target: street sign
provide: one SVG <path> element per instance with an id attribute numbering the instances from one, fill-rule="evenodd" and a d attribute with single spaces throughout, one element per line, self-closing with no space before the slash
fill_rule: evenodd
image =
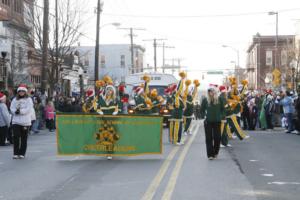
<path id="1" fill-rule="evenodd" d="M 207 74 L 210 75 L 223 75 L 223 71 L 208 71 Z"/>

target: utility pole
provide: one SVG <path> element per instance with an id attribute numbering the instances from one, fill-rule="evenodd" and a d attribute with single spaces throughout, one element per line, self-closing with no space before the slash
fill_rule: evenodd
<path id="1" fill-rule="evenodd" d="M 56 28 L 55 33 L 55 40 L 56 56 L 56 60 L 55 75 L 56 76 L 55 79 L 58 84 L 59 75 L 59 71 L 58 60 L 59 62 L 58 58 L 59 56 L 58 41 L 58 34 L 59 30 L 58 21 L 58 0 L 55 0 L 55 24 Z"/>
<path id="2" fill-rule="evenodd" d="M 165 48 L 176 48 L 173 46 L 166 46 L 164 42 L 163 42 L 162 46 L 163 50 L 163 61 L 162 59 L 163 63 L 162 65 L 163 73 L 165 73 Z"/>
<path id="3" fill-rule="evenodd" d="M 163 41 L 168 39 L 159 39 L 153 38 L 155 39 L 145 40 L 142 41 L 153 41 L 154 53 L 154 69 L 156 73 L 157 71 L 157 41 Z"/>
<path id="4" fill-rule="evenodd" d="M 99 48 L 100 32 L 100 15 L 102 11 L 102 9 L 101 0 L 98 0 L 96 11 L 97 16 L 96 29 L 96 37 L 95 54 L 95 58 L 94 75 L 94 79 L 95 83 L 99 79 Z M 95 95 L 97 90 L 96 84 L 95 84 Z"/>
<path id="5" fill-rule="evenodd" d="M 131 65 L 132 71 L 131 69 L 132 73 L 133 74 L 135 70 L 135 68 L 134 55 L 134 51 L 133 36 L 133 28 L 130 28 L 130 34 L 131 48 Z"/>
<path id="6" fill-rule="evenodd" d="M 131 27 L 129 28 L 118 28 L 124 30 L 128 30 L 131 32 L 129 33 L 130 39 L 130 44 L 131 48 L 130 46 L 131 58 L 131 72 L 132 74 L 136 72 L 138 72 L 136 68 L 135 70 L 134 54 L 134 46 L 133 37 L 138 35 L 134 35 L 133 31 L 136 30 L 147 30 L 143 28 L 135 28 Z"/>
<path id="7" fill-rule="evenodd" d="M 42 77 L 41 88 L 44 93 L 46 90 L 47 79 L 46 78 L 46 74 L 48 59 L 48 50 L 49 32 L 49 0 L 44 0 L 44 6 L 43 29 L 43 38 L 42 57 Z"/>

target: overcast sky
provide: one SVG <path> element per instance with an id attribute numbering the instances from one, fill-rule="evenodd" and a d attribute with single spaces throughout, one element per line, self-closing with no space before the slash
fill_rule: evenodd
<path id="1" fill-rule="evenodd" d="M 269 11 L 279 11 L 279 34 L 295 34 L 295 24 L 297 19 L 300 19 L 300 0 L 294 0 L 208 0 L 133 0 L 103 0 L 104 3 L 103 12 L 101 16 L 101 25 L 113 22 L 117 22 L 121 23 L 123 27 L 145 28 L 145 31 L 136 31 L 137 37 L 133 38 L 136 44 L 140 44 L 146 47 L 146 64 L 153 65 L 153 46 L 152 42 L 142 41 L 145 39 L 160 38 L 167 39 L 166 44 L 168 45 L 175 46 L 175 49 L 166 49 L 166 58 L 182 58 L 182 64 L 193 70 L 220 69 L 233 68 L 231 61 L 237 61 L 237 54 L 231 48 L 223 48 L 222 45 L 228 45 L 233 47 L 240 52 L 240 65 L 245 68 L 246 58 L 246 50 L 252 40 L 252 36 L 258 32 L 262 35 L 275 35 L 275 15 L 271 16 L 266 13 Z M 84 18 L 88 19 L 85 24 L 83 30 L 89 38 L 83 36 L 80 41 L 81 45 L 94 45 L 96 16 L 93 11 L 97 4 L 97 0 L 87 0 L 85 4 Z M 128 31 L 122 30 L 118 30 L 112 26 L 107 26 L 101 29 L 100 44 L 123 43 L 129 43 Z M 162 66 L 162 48 L 158 49 L 158 65 Z M 195 70 L 193 75 L 197 74 Z"/>

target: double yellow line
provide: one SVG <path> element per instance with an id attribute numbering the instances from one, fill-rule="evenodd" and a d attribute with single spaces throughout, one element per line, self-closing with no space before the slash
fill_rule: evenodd
<path id="1" fill-rule="evenodd" d="M 193 135 L 192 136 L 185 145 L 180 155 L 172 172 L 171 176 L 169 180 L 166 188 L 162 197 L 162 200 L 167 200 L 171 199 L 174 190 L 176 185 L 177 179 L 178 177 L 183 164 L 183 162 L 190 147 L 195 138 L 197 133 L 199 129 L 199 125 L 194 125 L 198 127 L 196 127 Z M 172 161 L 179 149 L 179 146 L 175 146 L 169 154 L 168 156 L 159 170 L 157 174 L 151 183 L 146 192 L 142 198 L 142 200 L 152 200 L 158 188 L 168 169 Z"/>

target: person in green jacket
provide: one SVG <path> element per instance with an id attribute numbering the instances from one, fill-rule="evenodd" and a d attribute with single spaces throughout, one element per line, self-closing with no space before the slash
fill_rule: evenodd
<path id="1" fill-rule="evenodd" d="M 193 97 L 191 93 L 192 92 L 190 92 L 187 97 L 186 102 L 185 101 L 186 106 L 183 114 L 184 118 L 184 135 L 192 134 L 189 129 L 190 129 L 190 126 L 192 121 L 194 108 L 193 101 Z"/>
<path id="2" fill-rule="evenodd" d="M 184 144 L 182 140 L 183 118 L 183 113 L 185 106 L 184 101 L 181 95 L 182 94 L 184 82 L 185 82 L 186 74 L 185 72 L 180 72 L 179 75 L 181 78 L 181 79 L 178 84 L 176 90 L 176 91 L 171 92 L 174 94 L 172 95 L 173 101 L 172 99 L 173 104 L 173 108 L 172 115 L 170 121 L 170 134 L 171 142 L 174 144 L 178 145 L 182 145 Z"/>
<path id="3" fill-rule="evenodd" d="M 103 115 L 117 115 L 118 113 L 118 103 L 116 97 L 116 93 L 115 89 L 112 85 L 108 85 L 105 90 L 105 94 L 99 96 L 98 101 L 98 105 L 97 110 L 98 114 Z"/>
<path id="4" fill-rule="evenodd" d="M 136 114 L 143 115 L 147 115 L 151 114 L 151 101 L 146 95 L 143 88 L 142 87 L 138 87 L 135 92 L 136 92 L 136 96 L 134 97 L 135 103 L 135 110 Z"/>
<path id="5" fill-rule="evenodd" d="M 116 96 L 116 91 L 113 85 L 107 85 L 105 89 L 105 93 L 98 96 L 97 113 L 101 115 L 117 115 L 119 110 L 118 107 L 118 102 Z M 112 159 L 112 154 L 114 153 L 113 148 L 114 150 L 114 144 L 111 144 L 106 147 L 108 149 L 107 154 L 107 159 L 110 160 Z"/>
<path id="6" fill-rule="evenodd" d="M 204 98 L 201 105 L 201 115 L 206 117 L 205 118 L 204 124 L 205 132 L 206 144 L 207 156 L 209 160 L 212 160 L 217 158 L 219 151 L 220 147 L 221 133 L 221 125 L 222 117 L 224 116 L 224 112 L 225 104 L 223 99 L 218 96 L 216 88 L 213 86 L 208 89 L 208 93 L 207 98 Z"/>

